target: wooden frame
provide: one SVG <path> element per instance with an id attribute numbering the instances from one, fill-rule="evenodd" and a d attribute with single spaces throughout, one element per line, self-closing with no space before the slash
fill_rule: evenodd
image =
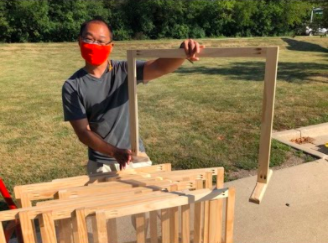
<path id="1" fill-rule="evenodd" d="M 202 57 L 223 58 L 221 57 L 231 58 L 238 57 L 259 58 L 263 58 L 266 60 L 262 110 L 261 131 L 260 143 L 258 159 L 258 165 L 257 183 L 249 200 L 255 203 L 260 203 L 264 195 L 267 186 L 271 177 L 272 172 L 269 168 L 270 161 L 271 141 L 274 111 L 274 106 L 276 83 L 278 59 L 279 47 L 244 47 L 240 48 L 204 48 L 198 56 Z M 127 51 L 128 69 L 130 120 L 130 126 L 131 148 L 133 153 L 138 157 L 139 151 L 139 138 L 138 115 L 138 110 L 136 86 L 136 58 L 185 58 L 186 56 L 183 49 L 158 49 L 156 50 L 131 50 Z"/>
<path id="2" fill-rule="evenodd" d="M 227 243 L 232 243 L 234 208 L 234 189 L 223 188 L 224 172 L 223 167 L 178 171 L 162 171 L 154 170 L 154 166 L 147 169 L 149 176 L 145 177 L 145 172 L 125 173 L 116 178 L 110 177 L 111 180 L 89 185 L 80 181 L 87 179 L 82 176 L 56 180 L 52 182 L 40 183 L 32 185 L 20 186 L 18 191 L 21 196 L 25 194 L 42 195 L 43 199 L 49 191 L 36 190 L 36 185 L 40 188 L 45 188 L 51 186 L 52 193 L 57 189 L 56 200 L 40 202 L 34 207 L 30 207 L 0 212 L 0 243 L 3 237 L 2 222 L 19 219 L 21 223 L 24 241 L 32 243 L 37 241 L 35 226 L 34 220 L 39 220 L 41 237 L 43 242 L 52 243 L 58 242 L 63 243 L 73 242 L 78 243 L 88 243 L 86 217 L 94 217 L 93 229 L 95 242 L 117 242 L 117 235 L 116 218 L 128 215 L 135 215 L 136 231 L 136 238 L 138 243 L 146 242 L 145 224 L 150 224 L 150 243 L 156 243 L 160 238 L 164 242 L 179 242 L 180 237 L 183 242 L 190 242 L 190 235 L 193 231 L 194 242 L 215 243 L 221 243 L 221 237 Z M 158 216 L 157 210 L 161 211 L 160 221 L 162 236 L 159 237 L 157 228 Z M 197 222 L 192 229 L 189 221 L 192 212 Z M 226 200 L 226 218 L 222 218 L 223 200 Z M 110 191 L 110 187 L 117 186 L 120 182 L 123 186 L 118 190 Z M 213 176 L 217 176 L 217 184 L 213 190 L 212 186 Z M 226 224 L 224 235 L 222 231 L 222 222 Z M 67 181 L 73 181 L 77 184 L 69 186 Z M 146 212 L 149 212 L 149 220 L 146 221 Z M 125 185 L 130 183 L 135 187 L 132 188 Z M 98 179 L 104 179 L 99 174 Z M 194 204 L 193 209 L 189 204 Z M 57 223 L 57 235 L 55 228 Z"/>

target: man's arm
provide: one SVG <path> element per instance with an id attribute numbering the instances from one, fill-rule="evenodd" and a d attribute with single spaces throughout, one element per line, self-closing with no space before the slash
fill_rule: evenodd
<path id="1" fill-rule="evenodd" d="M 176 58 L 159 58 L 159 59 L 147 61 L 145 64 L 144 69 L 144 81 L 149 81 L 157 78 L 174 71 L 181 66 L 185 59 L 183 57 L 182 59 Z M 196 57 L 196 54 L 200 53 L 201 49 L 205 47 L 200 45 L 199 44 L 199 43 L 191 39 L 188 39 L 183 42 L 180 47 L 184 48 L 186 55 L 186 59 L 190 60 L 191 61 L 197 61 L 200 59 Z"/>
<path id="2" fill-rule="evenodd" d="M 86 119 L 74 120 L 70 121 L 71 124 L 74 129 L 75 132 L 81 142 L 87 146 L 97 151 L 107 155 L 115 158 L 120 165 L 121 169 L 125 167 L 125 164 L 131 161 L 131 151 L 126 149 L 120 149 L 106 142 L 98 135 L 92 131 L 90 129 L 89 124 L 87 119 L 85 118 Z"/>

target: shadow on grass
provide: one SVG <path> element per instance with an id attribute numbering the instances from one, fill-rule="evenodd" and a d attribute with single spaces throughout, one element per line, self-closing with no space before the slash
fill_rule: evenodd
<path id="1" fill-rule="evenodd" d="M 232 63 L 228 66 L 224 67 L 220 66 L 216 67 L 198 66 L 194 68 L 180 68 L 175 72 L 178 73 L 188 75 L 195 75 L 199 74 L 210 75 L 215 75 L 228 76 L 230 80 L 251 81 L 264 81 L 264 77 L 265 63 L 257 61 L 258 62 L 236 62 Z M 288 62 L 279 62 L 278 71 L 278 81 L 284 81 L 293 83 L 316 82 L 328 83 L 328 77 L 326 71 L 328 68 L 328 64 L 305 62 L 292 63 Z M 322 81 L 318 80 L 313 77 L 321 77 Z"/>
<path id="2" fill-rule="evenodd" d="M 311 42 L 299 41 L 294 39 L 286 38 L 280 38 L 288 44 L 287 48 L 288 50 L 299 51 L 319 52 L 323 52 L 328 53 L 328 49 L 321 46 L 317 44 L 309 43 Z"/>

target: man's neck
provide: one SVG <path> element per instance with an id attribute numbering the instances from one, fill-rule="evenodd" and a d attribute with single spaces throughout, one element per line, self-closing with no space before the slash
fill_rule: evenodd
<path id="1" fill-rule="evenodd" d="M 106 69 L 108 64 L 108 62 L 107 61 L 102 64 L 98 66 L 94 66 L 87 63 L 85 65 L 84 69 L 91 75 L 97 78 L 100 78 L 102 76 Z"/>

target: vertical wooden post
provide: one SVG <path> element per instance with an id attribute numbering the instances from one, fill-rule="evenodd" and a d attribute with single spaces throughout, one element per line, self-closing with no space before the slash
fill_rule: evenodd
<path id="1" fill-rule="evenodd" d="M 161 212 L 161 220 L 162 238 L 162 242 L 170 242 L 170 209 L 162 209 Z"/>
<path id="2" fill-rule="evenodd" d="M 18 213 L 20 222 L 21 224 L 22 234 L 24 242 L 37 242 L 36 231 L 35 233 L 34 226 L 34 222 L 30 219 L 28 211 L 23 211 Z"/>
<path id="3" fill-rule="evenodd" d="M 73 231 L 74 243 L 88 243 L 88 235 L 86 221 L 86 214 L 85 209 L 77 209 L 72 213 Z"/>
<path id="4" fill-rule="evenodd" d="M 20 203 L 22 208 L 31 207 L 32 207 L 32 204 L 30 198 L 29 200 L 29 196 L 28 193 L 23 193 L 21 194 Z"/>
<path id="5" fill-rule="evenodd" d="M 105 212 L 103 211 L 97 211 L 95 217 L 95 221 L 96 221 L 95 225 L 94 236 L 94 243 L 101 243 L 108 242 L 107 232 L 106 217 Z"/>
<path id="6" fill-rule="evenodd" d="M 170 237 L 171 235 L 170 242 L 173 243 L 178 243 L 179 241 L 179 207 L 174 207 L 168 210 L 170 210 Z M 175 184 L 174 184 L 170 186 L 169 191 L 171 192 L 176 191 L 178 190 L 178 186 Z"/>
<path id="7" fill-rule="evenodd" d="M 212 243 L 210 242 L 209 241 L 209 227 L 210 209 L 210 203 L 209 201 L 205 201 L 204 204 L 204 233 L 203 240 L 204 238 L 204 243 Z M 211 189 L 213 185 L 212 178 L 212 172 L 206 172 L 205 181 L 205 188 L 207 188 Z"/>
<path id="8" fill-rule="evenodd" d="M 128 82 L 129 104 L 129 118 L 130 132 L 131 150 L 134 155 L 138 156 L 139 148 L 139 137 L 138 116 L 138 109 L 136 85 L 137 85 L 136 76 L 136 59 L 134 56 L 134 51 L 129 50 L 127 51 L 128 71 Z"/>
<path id="9" fill-rule="evenodd" d="M 203 212 L 202 208 L 204 207 L 204 203 L 202 202 L 197 202 L 199 203 L 195 203 L 194 216 L 194 243 L 201 243 L 202 241 L 202 224 L 204 217 L 202 217 L 202 212 Z M 202 179 L 198 179 L 196 182 L 196 189 L 203 189 L 203 181 Z"/>
<path id="10" fill-rule="evenodd" d="M 146 242 L 145 225 L 146 222 L 145 213 L 140 213 L 135 216 L 136 222 L 136 227 L 137 239 L 137 243 L 144 243 Z"/>
<path id="11" fill-rule="evenodd" d="M 0 242 L 4 242 L 5 243 L 6 242 L 6 238 L 5 237 L 3 224 L 0 220 Z"/>
<path id="12" fill-rule="evenodd" d="M 58 221 L 58 243 L 69 243 L 73 242 L 72 226 L 72 222 L 71 218 L 67 218 L 69 219 L 62 219 Z M 55 194 L 54 198 L 57 199 L 65 199 L 69 198 L 67 191 L 68 190 L 60 190 Z"/>
<path id="13" fill-rule="evenodd" d="M 57 243 L 56 233 L 54 221 L 52 216 L 52 212 L 51 211 L 49 212 L 44 212 L 40 217 L 39 215 L 40 229 L 42 240 L 42 242 L 51 243 Z"/>
<path id="14" fill-rule="evenodd" d="M 222 236 L 223 215 L 223 199 L 218 199 L 217 202 L 217 215 L 216 219 L 217 219 L 216 225 L 217 239 L 218 242 L 221 242 Z M 224 186 L 224 170 L 218 170 L 217 173 L 216 188 L 219 189 L 223 188 Z"/>
<path id="15" fill-rule="evenodd" d="M 116 243 L 118 242 L 117 229 L 117 225 L 116 218 L 112 218 L 107 221 L 107 233 L 108 243 Z"/>
<path id="16" fill-rule="evenodd" d="M 262 199 L 271 176 L 272 172 L 269 168 L 270 162 L 271 140 L 274 112 L 274 108 L 275 94 L 277 73 L 278 59 L 278 53 L 279 51 L 278 47 L 268 47 L 266 57 L 265 76 L 263 96 L 262 115 L 261 133 L 260 142 L 258 161 L 259 165 L 257 179 L 257 184 L 251 196 L 249 202 L 260 203 Z"/>
<path id="17" fill-rule="evenodd" d="M 181 206 L 181 213 L 182 225 L 181 229 L 182 233 L 182 243 L 190 243 L 190 206 L 189 204 L 187 205 Z"/>
<path id="18" fill-rule="evenodd" d="M 233 243 L 233 235 L 234 219 L 234 215 L 235 197 L 235 188 L 229 188 L 228 196 L 226 199 L 226 218 L 225 223 L 226 221 L 225 232 L 225 243 Z"/>
<path id="19" fill-rule="evenodd" d="M 158 239 L 157 224 L 157 211 L 155 210 L 156 211 L 152 211 L 149 213 L 150 221 L 150 239 L 151 243 L 158 243 Z"/>

